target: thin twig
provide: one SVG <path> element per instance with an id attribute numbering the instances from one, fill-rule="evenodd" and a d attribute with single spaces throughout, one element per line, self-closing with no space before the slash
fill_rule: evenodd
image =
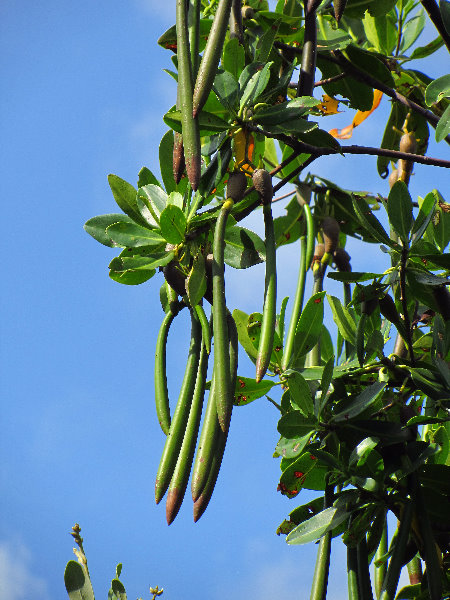
<path id="1" fill-rule="evenodd" d="M 347 76 L 347 72 L 343 72 L 331 77 L 320 80 L 314 83 L 314 88 L 329 84 L 344 78 Z M 291 89 L 297 89 L 299 84 L 298 82 L 290 82 L 288 86 Z"/>

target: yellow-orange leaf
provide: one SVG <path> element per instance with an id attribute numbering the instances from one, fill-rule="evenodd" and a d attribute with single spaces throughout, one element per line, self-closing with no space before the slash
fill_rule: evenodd
<path id="1" fill-rule="evenodd" d="M 350 139 L 353 133 L 353 129 L 362 123 L 380 104 L 383 93 L 378 90 L 374 90 L 374 94 L 373 103 L 371 109 L 367 111 L 360 111 L 358 110 L 353 119 L 352 124 L 340 130 L 336 129 L 336 128 L 329 131 L 330 135 L 336 138 L 341 139 Z"/>
<path id="2" fill-rule="evenodd" d="M 250 132 L 246 132 L 244 129 L 240 129 L 233 137 L 235 154 L 235 158 L 238 168 L 245 172 L 251 172 L 255 169 L 250 163 L 252 162 L 255 144 L 253 136 Z"/>
<path id="3" fill-rule="evenodd" d="M 325 115 L 331 115 L 336 114 L 341 111 L 338 111 L 339 101 L 326 94 L 322 96 L 322 102 L 318 105 L 318 109 Z"/>

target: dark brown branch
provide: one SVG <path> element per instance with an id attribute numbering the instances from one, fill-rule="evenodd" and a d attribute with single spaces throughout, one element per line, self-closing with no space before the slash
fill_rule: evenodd
<path id="1" fill-rule="evenodd" d="M 240 0 L 233 0 L 232 5 L 230 16 L 230 38 L 237 37 L 239 44 L 243 45 L 244 41 L 243 25 L 242 14 L 241 7 L 242 9 L 242 4 Z"/>
<path id="2" fill-rule="evenodd" d="M 311 96 L 313 91 L 316 67 L 317 49 L 317 36 L 316 13 L 316 7 L 311 0 L 305 1 L 305 19 L 304 42 L 303 47 L 299 81 L 297 91 L 297 96 Z"/>
<path id="3" fill-rule="evenodd" d="M 315 157 L 336 154 L 356 154 L 367 155 L 384 156 L 395 160 L 402 159 L 430 166 L 437 166 L 445 168 L 450 168 L 450 161 L 421 155 L 380 148 L 354 145 L 346 146 L 342 146 L 338 149 L 327 147 L 318 147 L 299 141 L 288 135 L 284 134 L 275 134 L 258 127 L 245 123 L 245 127 L 250 130 L 261 133 L 267 137 L 273 138 L 286 144 L 299 154 L 304 153 L 317 155 Z"/>
<path id="4" fill-rule="evenodd" d="M 398 101 L 412 110 L 423 116 L 435 129 L 439 121 L 439 117 L 429 110 L 424 108 L 401 94 L 357 67 L 345 58 L 339 50 L 331 52 L 331 57 L 324 54 L 323 58 L 337 64 L 345 69 L 349 75 L 366 83 L 372 87 L 382 92 L 393 99 Z M 444 138 L 450 145 L 450 134 Z"/>
<path id="5" fill-rule="evenodd" d="M 447 31 L 443 22 L 439 7 L 435 0 L 421 0 L 421 3 L 427 12 L 430 18 L 437 30 L 441 36 L 447 48 L 450 53 L 450 36 Z"/>

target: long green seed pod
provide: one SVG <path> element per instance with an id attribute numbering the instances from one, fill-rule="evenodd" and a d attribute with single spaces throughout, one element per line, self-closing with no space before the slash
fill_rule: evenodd
<path id="1" fill-rule="evenodd" d="M 159 423 L 163 432 L 168 435 L 171 421 L 167 383 L 166 366 L 166 348 L 169 329 L 176 313 L 169 309 L 166 313 L 160 328 L 157 339 L 155 354 L 154 384 L 155 386 L 155 402 L 157 415 Z"/>
<path id="2" fill-rule="evenodd" d="M 212 458 L 215 454 L 215 450 L 220 430 L 217 414 L 215 395 L 215 382 L 213 377 L 207 404 L 203 423 L 192 473 L 191 486 L 192 497 L 194 502 L 199 498 L 206 483 L 211 467 Z"/>
<path id="3" fill-rule="evenodd" d="M 234 391 L 231 387 L 229 368 L 229 343 L 227 323 L 226 319 L 227 313 L 225 294 L 224 269 L 224 249 L 225 245 L 224 238 L 227 219 L 233 205 L 233 200 L 229 199 L 223 203 L 214 231 L 212 276 L 213 280 L 213 305 L 212 309 L 214 337 L 214 376 L 216 388 L 215 393 L 217 412 L 222 432 L 227 429 L 231 414 Z"/>
<path id="4" fill-rule="evenodd" d="M 220 469 L 225 449 L 228 433 L 228 429 L 224 432 L 219 427 L 218 438 L 211 466 L 209 471 L 207 480 L 198 498 L 194 503 L 194 522 L 197 522 L 205 511 L 208 505 L 213 493 Z"/>
<path id="5" fill-rule="evenodd" d="M 410 501 L 405 504 L 398 530 L 398 535 L 396 541 L 395 546 L 383 584 L 379 598 L 379 600 L 392 600 L 395 596 L 402 567 L 406 548 L 410 533 L 413 514 L 413 503 Z"/>
<path id="6" fill-rule="evenodd" d="M 208 353 L 203 343 L 201 352 L 197 375 L 189 416 L 181 448 L 169 488 L 166 503 L 166 518 L 169 525 L 173 522 L 178 513 L 184 498 L 191 470 L 200 423 L 204 397 L 208 362 Z"/>
<path id="7" fill-rule="evenodd" d="M 215 16 L 200 65 L 195 84 L 193 100 L 193 113 L 194 117 L 198 114 L 205 104 L 211 90 L 217 71 L 228 25 L 231 10 L 232 0 L 219 0 Z M 181 1 L 177 0 L 178 4 Z"/>
<path id="8" fill-rule="evenodd" d="M 282 366 L 283 370 L 287 369 L 292 356 L 295 336 L 297 326 L 302 310 L 305 290 L 306 274 L 313 256 L 314 246 L 314 229 L 310 206 L 305 201 L 303 208 L 306 221 L 306 236 L 301 236 L 301 251 L 300 264 L 295 298 L 286 338 L 282 362 Z"/>
<path id="9" fill-rule="evenodd" d="M 202 338 L 208 354 L 209 356 L 211 349 L 211 333 L 207 317 L 204 310 L 202 305 L 199 304 L 195 306 L 195 310 L 199 319 L 202 330 Z"/>
<path id="10" fill-rule="evenodd" d="M 184 148 L 182 134 L 178 132 L 174 132 L 173 160 L 173 174 L 175 183 L 178 185 L 183 175 L 185 168 Z M 180 89 L 178 86 L 177 91 L 177 101 L 176 106 L 177 110 L 180 110 Z"/>
<path id="11" fill-rule="evenodd" d="M 192 69 L 189 44 L 187 10 L 187 4 L 185 0 L 177 0 L 176 9 L 177 48 L 179 104 L 180 104 L 184 153 L 187 173 L 190 184 L 193 190 L 197 190 L 201 172 L 201 165 L 200 138 L 198 120 L 193 117 L 192 107 L 193 83 Z"/>
<path id="12" fill-rule="evenodd" d="M 191 339 L 187 363 L 178 401 L 163 451 L 156 478 L 155 491 L 155 497 L 157 505 L 161 500 L 170 483 L 183 439 L 189 414 L 191 404 L 196 380 L 201 349 L 202 337 L 201 327 L 196 313 L 191 308 Z"/>
<path id="13" fill-rule="evenodd" d="M 382 585 L 387 571 L 387 566 L 386 562 L 382 562 L 381 564 L 377 564 L 377 560 L 382 557 L 387 553 L 388 549 L 388 534 L 386 517 L 385 516 L 382 535 L 377 549 L 375 554 L 374 581 L 374 585 L 376 597 L 379 598 L 381 594 Z"/>
<path id="14" fill-rule="evenodd" d="M 214 458 L 217 454 L 217 447 L 220 436 L 222 434 L 217 415 L 215 396 L 215 383 L 213 378 L 211 384 L 210 393 L 205 413 L 204 421 L 199 441 L 197 453 L 195 460 L 191 484 L 193 501 L 196 502 L 202 493 L 208 480 Z M 230 342 L 229 348 L 230 366 L 230 376 L 231 388 L 234 393 L 236 384 L 238 363 L 238 335 L 236 325 L 231 314 L 227 312 L 227 323 Z"/>
<path id="15" fill-rule="evenodd" d="M 263 378 L 269 366 L 273 346 L 276 318 L 276 297 L 277 289 L 276 266 L 276 247 L 273 218 L 271 207 L 271 197 L 268 203 L 267 200 L 263 206 L 265 229 L 266 263 L 265 286 L 265 294 L 260 339 L 256 361 L 256 382 L 259 383 Z"/>
<path id="16" fill-rule="evenodd" d="M 190 0 L 189 4 L 188 21 L 188 25 L 190 48 L 191 60 L 193 76 L 194 80 L 197 75 L 199 59 L 200 24 L 201 0 Z"/>
<path id="17" fill-rule="evenodd" d="M 360 600 L 373 600 L 371 581 L 369 569 L 369 565 L 366 536 L 364 535 L 362 539 L 357 546 L 358 579 L 358 585 L 360 593 Z"/>

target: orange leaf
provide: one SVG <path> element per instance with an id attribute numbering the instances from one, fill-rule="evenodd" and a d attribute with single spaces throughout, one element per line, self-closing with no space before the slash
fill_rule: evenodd
<path id="1" fill-rule="evenodd" d="M 366 111 L 360 111 L 358 110 L 353 119 L 352 124 L 344 128 L 339 131 L 338 129 L 333 129 L 329 131 L 330 135 L 336 138 L 341 139 L 350 139 L 353 133 L 353 129 L 362 123 L 380 104 L 383 93 L 378 90 L 374 90 L 373 104 L 370 110 Z"/>

